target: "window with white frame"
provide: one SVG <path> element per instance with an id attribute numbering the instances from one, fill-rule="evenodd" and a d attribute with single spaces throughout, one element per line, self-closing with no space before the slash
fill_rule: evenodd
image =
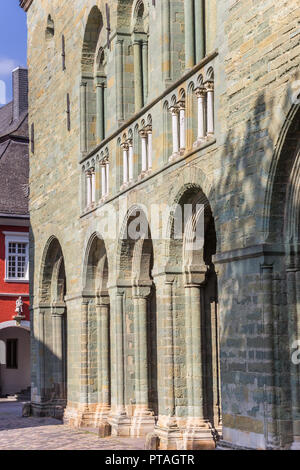
<path id="1" fill-rule="evenodd" d="M 20 282 L 29 280 L 29 243 L 28 234 L 24 233 L 3 232 L 5 236 L 5 281 L 9 281 Z"/>

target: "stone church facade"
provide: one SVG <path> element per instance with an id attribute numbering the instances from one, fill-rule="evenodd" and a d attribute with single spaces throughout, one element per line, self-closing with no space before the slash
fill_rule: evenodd
<path id="1" fill-rule="evenodd" d="M 146 436 L 147 449 L 198 449 L 219 446 L 256 449 L 300 449 L 300 387 L 297 349 L 300 338 L 299 181 L 300 136 L 299 3 L 295 0 L 252 2 L 244 0 L 122 0 L 107 2 L 97 0 L 54 0 L 20 0 L 28 15 L 29 114 L 31 135 L 30 174 L 32 366 L 32 414 L 59 416 L 74 427 L 98 427 L 100 435 Z M 203 243 L 189 243 L 200 230 Z"/>

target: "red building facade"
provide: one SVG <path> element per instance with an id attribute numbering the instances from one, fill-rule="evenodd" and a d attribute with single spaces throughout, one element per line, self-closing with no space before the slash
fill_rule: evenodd
<path id="1" fill-rule="evenodd" d="M 0 396 L 19 394 L 30 388 L 30 327 L 29 304 L 29 224 L 28 201 L 28 179 L 29 175 L 28 148 L 29 143 L 28 132 L 28 81 L 27 70 L 23 68 L 17 68 L 12 72 L 13 86 L 13 101 L 0 108 Z"/>

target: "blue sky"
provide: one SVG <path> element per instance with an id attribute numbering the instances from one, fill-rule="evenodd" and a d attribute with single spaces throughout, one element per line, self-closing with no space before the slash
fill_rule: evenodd
<path id="1" fill-rule="evenodd" d="M 12 98 L 11 75 L 12 70 L 18 66 L 26 66 L 27 61 L 26 57 L 27 51 L 27 41 L 26 18 L 26 14 L 19 6 L 19 0 L 0 0 L 0 81 L 5 81 L 6 89 L 6 102 L 9 102 Z M 1 82 L 0 83 L 0 100 L 1 98 Z M 2 82 L 2 90 L 4 88 Z M 0 105 L 5 103 L 0 103 Z"/>

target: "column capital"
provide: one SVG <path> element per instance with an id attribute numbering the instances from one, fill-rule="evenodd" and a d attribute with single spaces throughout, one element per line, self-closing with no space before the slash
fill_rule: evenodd
<path id="1" fill-rule="evenodd" d="M 179 107 L 177 106 L 171 106 L 169 109 L 172 114 L 175 115 L 179 113 Z"/>
<path id="2" fill-rule="evenodd" d="M 204 83 L 206 84 L 204 84 L 207 91 L 210 92 L 214 91 L 214 82 L 213 80 L 209 80 Z"/>
<path id="3" fill-rule="evenodd" d="M 132 147 L 133 145 L 133 139 L 132 138 L 128 138 L 126 141 L 126 144 L 129 146 L 127 147 Z"/>
<path id="4" fill-rule="evenodd" d="M 87 86 L 87 82 L 82 80 L 80 83 L 80 87 L 86 87 Z"/>
<path id="5" fill-rule="evenodd" d="M 196 93 L 197 98 L 204 98 L 207 90 L 206 89 L 205 87 L 197 87 L 194 91 L 195 95 Z"/>
<path id="6" fill-rule="evenodd" d="M 126 142 L 122 142 L 121 144 L 121 148 L 125 151 L 128 151 L 129 149 L 129 145 L 127 140 Z"/>
<path id="7" fill-rule="evenodd" d="M 179 111 L 181 110 L 185 110 L 185 100 L 179 100 L 177 103 L 177 105 L 179 109 Z"/>
<path id="8" fill-rule="evenodd" d="M 151 286 L 133 286 L 132 291 L 132 295 L 134 299 L 142 299 L 146 300 L 149 296 L 151 292 Z"/>
<path id="9" fill-rule="evenodd" d="M 142 138 L 146 138 L 148 133 L 147 130 L 147 128 L 144 128 L 140 130 L 139 133 L 141 137 Z"/>
<path id="10" fill-rule="evenodd" d="M 151 134 L 152 132 L 152 127 L 150 124 L 146 126 L 145 129 L 144 129 L 147 134 Z"/>
<path id="11" fill-rule="evenodd" d="M 105 87 L 105 83 L 103 82 L 101 82 L 97 81 L 96 84 L 96 88 L 104 88 Z"/>

